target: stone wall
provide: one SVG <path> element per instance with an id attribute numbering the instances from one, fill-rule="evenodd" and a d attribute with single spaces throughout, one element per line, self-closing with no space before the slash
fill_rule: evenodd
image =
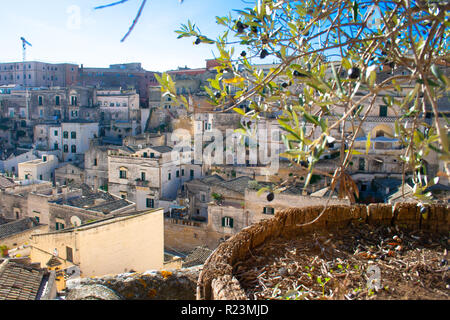
<path id="1" fill-rule="evenodd" d="M 211 249 L 215 249 L 220 243 L 224 235 L 209 229 L 206 223 L 176 219 L 170 219 L 166 218 L 164 222 L 164 245 L 166 249 L 180 252 L 187 253 L 199 246 L 206 246 Z"/>
<path id="2" fill-rule="evenodd" d="M 9 236 L 0 240 L 0 245 L 4 245 L 8 248 L 15 248 L 23 245 L 27 245 L 30 244 L 32 235 L 35 234 L 48 232 L 48 226 L 46 225 L 42 225 L 35 227 Z"/>
<path id="3" fill-rule="evenodd" d="M 8 194 L 0 191 L 0 216 L 10 219 L 19 219 L 27 216 L 28 209 L 27 196 L 12 194 Z"/>
<path id="4" fill-rule="evenodd" d="M 324 211 L 324 206 L 316 206 L 297 209 L 289 209 L 275 214 L 274 218 L 262 221 L 243 230 L 219 246 L 207 260 L 202 271 L 199 276 L 197 291 L 197 299 L 246 299 L 244 292 L 232 274 L 233 266 L 239 261 L 245 260 L 250 250 L 274 238 L 294 238 L 314 231 L 325 230 L 336 230 L 345 228 L 350 224 L 356 225 L 363 224 L 396 226 L 406 230 L 421 230 L 441 233 L 448 233 L 450 229 L 449 208 L 444 205 L 426 205 L 427 212 L 422 214 L 419 207 L 415 204 L 409 203 L 399 203 L 393 206 L 388 204 L 355 205 L 351 206 L 337 205 L 328 206 Z"/>
<path id="5" fill-rule="evenodd" d="M 96 278 L 88 278 L 69 280 L 67 281 L 66 300 L 166 300 L 194 300 L 197 281 L 201 266 L 178 270 L 156 271 L 147 271 L 143 273 L 126 273 L 113 276 L 108 276 Z"/>

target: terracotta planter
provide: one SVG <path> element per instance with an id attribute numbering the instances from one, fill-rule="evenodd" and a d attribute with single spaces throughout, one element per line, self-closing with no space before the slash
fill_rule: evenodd
<path id="1" fill-rule="evenodd" d="M 302 225 L 311 221 L 318 217 L 324 207 L 320 206 L 288 209 L 277 213 L 273 218 L 262 221 L 244 229 L 220 245 L 207 260 L 199 276 L 196 296 L 198 300 L 235 299 L 246 299 L 246 295 L 239 282 L 233 275 L 233 266 L 240 262 L 244 263 L 251 250 L 272 239 L 280 238 L 291 239 L 319 230 L 334 231 L 347 228 L 351 224 L 355 225 L 362 224 L 395 226 L 407 230 L 420 230 L 436 232 L 446 232 L 450 231 L 449 208 L 445 205 L 436 205 L 428 206 L 426 215 L 422 214 L 416 204 L 410 203 L 402 203 L 394 206 L 387 204 L 355 205 L 351 206 L 337 205 L 328 206 L 323 215 L 312 224 Z"/>

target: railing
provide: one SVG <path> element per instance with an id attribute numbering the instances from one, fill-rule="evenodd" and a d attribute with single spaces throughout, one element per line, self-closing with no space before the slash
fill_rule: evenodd
<path id="1" fill-rule="evenodd" d="M 149 185 L 149 181 L 145 180 L 139 180 L 141 179 L 137 180 L 136 181 L 136 186 L 143 187 L 147 187 Z"/>
<path id="2" fill-rule="evenodd" d="M 201 228 L 206 228 L 207 224 L 207 222 L 193 221 L 195 220 L 177 218 L 169 217 L 165 217 L 165 221 L 171 224 L 173 224 L 189 226 Z"/>

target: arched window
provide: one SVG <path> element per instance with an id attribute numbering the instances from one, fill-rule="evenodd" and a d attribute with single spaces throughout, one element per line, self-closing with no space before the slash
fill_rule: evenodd
<path id="1" fill-rule="evenodd" d="M 128 169 L 124 167 L 120 167 L 119 174 L 119 178 L 122 179 L 127 179 L 127 175 Z"/>

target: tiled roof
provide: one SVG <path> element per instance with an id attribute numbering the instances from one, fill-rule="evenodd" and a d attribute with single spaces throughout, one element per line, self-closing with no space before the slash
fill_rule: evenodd
<path id="1" fill-rule="evenodd" d="M 149 147 L 149 148 L 154 150 L 160 153 L 164 153 L 171 152 L 172 150 L 172 148 L 168 146 L 153 146 Z"/>
<path id="2" fill-rule="evenodd" d="M 203 178 L 200 178 L 197 180 L 207 184 L 218 182 L 221 182 L 225 180 L 223 178 L 216 174 L 208 176 L 207 176 Z"/>
<path id="3" fill-rule="evenodd" d="M 62 264 L 60 260 L 55 256 L 52 256 L 46 264 L 49 267 L 55 267 Z"/>
<path id="4" fill-rule="evenodd" d="M 184 260 L 183 264 L 182 265 L 183 268 L 186 268 L 198 265 L 204 264 L 207 258 L 211 255 L 212 251 L 206 247 L 196 247 Z"/>
<path id="5" fill-rule="evenodd" d="M 215 183 L 215 185 L 223 187 L 236 192 L 244 194 L 246 189 L 248 188 L 248 182 L 253 180 L 253 179 L 247 176 L 242 176 L 231 180 L 219 182 Z"/>
<path id="6" fill-rule="evenodd" d="M 11 220 L 9 220 L 1 216 L 0 217 L 0 225 L 1 225 L 11 222 Z"/>
<path id="7" fill-rule="evenodd" d="M 62 205 L 67 205 L 88 210 L 96 211 L 101 212 L 106 214 L 116 210 L 127 206 L 131 204 L 129 201 L 112 196 L 110 193 L 102 192 L 95 192 L 92 188 L 85 184 L 80 184 L 72 183 L 69 185 L 82 189 L 82 196 L 78 196 L 66 199 L 60 199 L 53 202 Z"/>
<path id="8" fill-rule="evenodd" d="M 33 218 L 27 217 L 22 219 L 14 221 L 4 224 L 0 225 L 0 239 L 5 238 L 11 235 L 25 231 L 39 225 L 39 223 Z"/>
<path id="9" fill-rule="evenodd" d="M 0 265 L 0 300 L 36 300 L 38 296 L 45 272 L 45 270 L 23 265 L 6 260 Z"/>
<path id="10" fill-rule="evenodd" d="M 2 176 L 0 176 L 0 189 L 12 187 L 16 186 L 15 185 L 14 181 L 6 177 Z"/>

